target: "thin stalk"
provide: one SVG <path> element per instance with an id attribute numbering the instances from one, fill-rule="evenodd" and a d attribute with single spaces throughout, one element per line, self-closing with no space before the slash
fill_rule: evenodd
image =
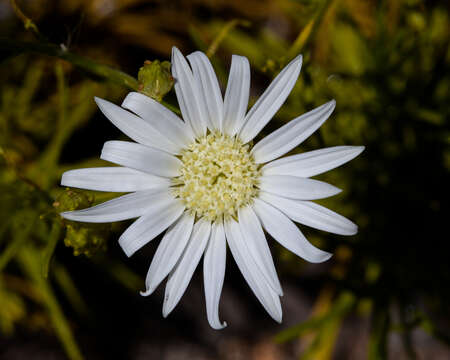
<path id="1" fill-rule="evenodd" d="M 56 57 L 69 62 L 76 67 L 94 77 L 120 85 L 132 90 L 138 91 L 138 83 L 137 79 L 121 71 L 112 68 L 106 65 L 100 64 L 92 60 L 70 52 L 63 46 L 58 46 L 50 43 L 32 42 L 24 42 L 15 40 L 11 40 L 2 38 L 0 41 L 0 49 L 5 49 L 17 54 L 24 53 L 36 53 L 53 57 Z"/>

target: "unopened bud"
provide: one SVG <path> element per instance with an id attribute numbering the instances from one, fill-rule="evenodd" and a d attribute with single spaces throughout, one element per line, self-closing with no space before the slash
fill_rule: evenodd
<path id="1" fill-rule="evenodd" d="M 80 209 L 88 207 L 92 205 L 93 201 L 93 197 L 84 192 L 74 189 L 67 189 L 61 193 L 56 199 L 53 205 L 58 212 L 71 211 Z"/>
<path id="2" fill-rule="evenodd" d="M 139 70 L 138 74 L 139 92 L 144 94 L 159 102 L 161 102 L 163 98 L 171 89 L 173 87 L 174 81 L 170 71 L 170 62 L 166 61 L 161 62 L 157 60 L 152 61 L 146 60 L 143 65 Z"/>

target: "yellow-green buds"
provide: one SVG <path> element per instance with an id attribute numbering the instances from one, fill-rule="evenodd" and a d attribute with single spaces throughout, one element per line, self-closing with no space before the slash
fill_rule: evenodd
<path id="1" fill-rule="evenodd" d="M 107 236 L 111 225 L 99 224 L 92 224 L 78 223 L 66 220 L 65 219 L 66 234 L 64 240 L 64 244 L 68 247 L 72 247 L 75 256 L 82 254 L 89 257 L 99 251 L 105 251 L 107 244 Z M 91 206 L 93 202 L 93 197 L 81 191 L 72 189 L 67 189 L 59 195 L 53 205 L 58 212 L 67 211 L 71 211 Z"/>

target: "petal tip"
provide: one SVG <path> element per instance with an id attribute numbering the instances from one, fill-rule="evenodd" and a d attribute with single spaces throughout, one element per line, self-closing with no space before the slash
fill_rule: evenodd
<path id="1" fill-rule="evenodd" d="M 275 315 L 274 320 L 280 324 L 282 323 L 282 314 L 281 311 L 278 315 L 277 313 L 276 316 Z"/>
<path id="2" fill-rule="evenodd" d="M 131 257 L 134 253 L 136 251 L 128 247 L 125 243 L 125 242 L 124 238 L 120 237 L 118 241 L 123 251 L 126 255 L 127 257 Z"/>
<path id="3" fill-rule="evenodd" d="M 67 211 L 59 213 L 60 216 L 66 219 L 70 220 L 71 215 L 72 211 Z"/>
<path id="4" fill-rule="evenodd" d="M 303 59 L 303 58 L 302 54 L 299 54 L 295 59 L 294 57 L 294 62 L 298 62 L 301 67 Z"/>
<path id="5" fill-rule="evenodd" d="M 170 308 L 167 304 L 167 302 L 165 302 L 163 306 L 162 313 L 163 318 L 167 318 L 167 317 L 171 312 L 173 309 L 172 305 Z"/>
<path id="6" fill-rule="evenodd" d="M 140 295 L 144 297 L 151 295 L 153 293 L 154 289 L 149 288 L 144 291 L 140 291 Z"/>
<path id="7" fill-rule="evenodd" d="M 178 56 L 182 56 L 182 54 L 180 50 L 175 46 L 173 46 L 172 49 L 172 61 L 174 61 L 174 58 Z"/>
<path id="8" fill-rule="evenodd" d="M 139 94 L 135 92 L 131 92 L 127 94 L 121 105 L 121 107 L 122 107 L 126 108 L 127 106 L 126 105 L 130 102 L 132 98 L 136 96 L 136 94 Z"/>
<path id="9" fill-rule="evenodd" d="M 221 323 L 220 322 L 216 325 L 217 324 L 210 324 L 211 327 L 215 330 L 221 330 L 225 328 L 226 326 L 227 328 L 227 322 L 225 321 Z"/>
<path id="10" fill-rule="evenodd" d="M 94 100 L 99 108 L 101 108 L 107 101 L 99 97 L 95 96 L 94 95 Z"/>
<path id="11" fill-rule="evenodd" d="M 201 51 L 198 50 L 191 53 L 191 54 L 186 57 L 193 56 L 200 56 L 204 57 L 203 56 L 207 57 L 206 54 Z"/>
<path id="12" fill-rule="evenodd" d="M 67 171 L 63 173 L 61 177 L 60 184 L 62 186 L 69 186 L 71 185 L 66 185 L 67 183 L 67 175 L 68 171 Z"/>
<path id="13" fill-rule="evenodd" d="M 333 254 L 332 253 L 328 253 L 324 256 L 323 261 L 323 262 L 327 261 L 333 257 Z"/>
<path id="14" fill-rule="evenodd" d="M 321 256 L 318 256 L 318 257 L 313 260 L 315 261 L 308 260 L 309 262 L 314 263 L 322 263 L 327 261 L 334 255 L 331 253 L 327 253 L 329 252 L 322 251 L 322 252 Z"/>
<path id="15" fill-rule="evenodd" d="M 349 229 L 346 235 L 345 233 L 344 235 L 351 236 L 356 235 L 358 232 L 358 225 L 354 224 L 356 223 L 351 222 L 352 226 Z"/>

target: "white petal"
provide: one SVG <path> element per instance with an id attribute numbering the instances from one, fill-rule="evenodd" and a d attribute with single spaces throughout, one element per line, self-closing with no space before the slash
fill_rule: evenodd
<path id="1" fill-rule="evenodd" d="M 303 200 L 310 200 L 326 198 L 337 194 L 342 191 L 334 186 L 324 182 L 312 179 L 282 175 L 265 175 L 261 177 L 258 187 L 262 190 L 277 195 L 289 198 Z"/>
<path id="2" fill-rule="evenodd" d="M 188 285 L 204 251 L 208 242 L 211 230 L 211 222 L 201 219 L 194 226 L 190 239 L 180 260 L 173 271 L 169 276 L 169 279 L 166 285 L 163 308 L 163 316 L 165 317 L 172 311 L 179 301 L 184 293 Z"/>
<path id="3" fill-rule="evenodd" d="M 195 80 L 191 70 L 186 60 L 179 50 L 175 46 L 172 49 L 172 74 L 175 79 L 175 90 L 178 101 L 184 120 L 191 126 L 196 137 L 198 137 L 206 134 L 207 124 L 207 111 L 201 99 L 202 93 L 198 86 L 198 82 Z"/>
<path id="4" fill-rule="evenodd" d="M 205 54 L 199 51 L 197 51 L 187 56 L 187 57 L 192 67 L 194 78 L 198 79 L 202 96 L 201 99 L 205 104 L 207 112 L 208 122 L 210 130 L 217 130 L 222 131 L 223 103 L 222 95 L 216 75 L 212 66 L 209 60 Z"/>
<path id="5" fill-rule="evenodd" d="M 256 198 L 254 201 L 253 207 L 266 231 L 285 248 L 306 260 L 313 263 L 319 263 L 328 260 L 332 255 L 313 246 L 304 236 L 295 224 L 285 215 L 283 213 L 272 206 Z"/>
<path id="6" fill-rule="evenodd" d="M 282 311 L 279 296 L 272 288 L 261 273 L 258 267 L 250 255 L 239 227 L 235 220 L 231 219 L 225 222 L 225 230 L 227 241 L 233 256 L 242 274 L 252 290 L 265 309 L 275 321 L 281 322 L 282 318 Z"/>
<path id="7" fill-rule="evenodd" d="M 292 200 L 267 193 L 262 191 L 260 194 L 260 198 L 282 211 L 286 215 L 293 220 L 297 222 L 314 228 L 332 233 L 343 235 L 353 235 L 357 233 L 357 225 L 346 218 L 324 207 L 310 201 Z"/>
<path id="8" fill-rule="evenodd" d="M 61 185 L 91 190 L 117 192 L 130 192 L 142 190 L 161 188 L 166 188 L 170 186 L 170 181 L 169 179 L 148 174 L 132 169 L 124 167 L 100 167 L 96 168 L 91 168 L 71 170 L 65 172 L 62 176 Z"/>
<path id="9" fill-rule="evenodd" d="M 98 223 L 104 223 L 136 218 L 144 214 L 148 210 L 152 203 L 152 199 L 163 190 L 158 189 L 152 190 L 140 191 L 125 195 L 116 198 L 86 209 L 73 211 L 64 212 L 60 214 L 64 218 L 75 221 Z"/>
<path id="10" fill-rule="evenodd" d="M 245 119 L 245 123 L 240 132 L 240 137 L 243 142 L 246 143 L 252 140 L 264 127 L 272 118 L 285 101 L 295 84 L 301 69 L 302 60 L 302 56 L 300 55 L 290 62 L 279 74 L 273 81 L 250 110 Z"/>
<path id="11" fill-rule="evenodd" d="M 283 293 L 276 271 L 268 244 L 262 228 L 258 218 L 250 206 L 238 209 L 238 223 L 243 237 L 250 255 L 259 268 L 266 280 L 277 294 L 282 297 Z"/>
<path id="12" fill-rule="evenodd" d="M 336 146 L 312 151 L 296 155 L 286 157 L 270 162 L 262 167 L 262 173 L 265 175 L 289 175 L 303 177 L 308 177 L 320 174 L 335 168 L 351 160 L 360 154 L 364 150 L 364 146 Z"/>
<path id="13" fill-rule="evenodd" d="M 151 148 L 147 146 L 135 143 L 122 141 L 108 141 L 104 144 L 100 158 L 116 164 L 128 167 L 158 176 L 171 177 L 179 175 L 179 169 L 181 165 L 181 161 L 177 158 L 167 153 Z"/>
<path id="14" fill-rule="evenodd" d="M 136 92 L 132 92 L 127 95 L 121 106 L 128 109 L 138 115 L 145 121 L 153 126 L 158 132 L 161 136 L 168 139 L 180 149 L 193 141 L 194 135 L 190 126 L 186 124 L 175 114 L 167 108 L 158 102 L 142 94 Z"/>
<path id="15" fill-rule="evenodd" d="M 225 275 L 226 255 L 226 240 L 222 221 L 216 222 L 212 225 L 211 235 L 204 257 L 203 267 L 205 296 L 208 321 L 211 327 L 218 330 L 227 326 L 226 322 L 221 323 L 219 316 L 219 304 Z"/>
<path id="16" fill-rule="evenodd" d="M 244 124 L 245 115 L 248 105 L 250 86 L 250 67 L 248 59 L 245 57 L 236 55 L 232 55 L 232 60 L 227 87 L 224 102 L 224 110 L 223 127 L 224 133 L 232 136 L 239 132 Z"/>
<path id="17" fill-rule="evenodd" d="M 280 157 L 297 146 L 307 138 L 321 126 L 326 121 L 333 111 L 335 107 L 335 101 L 333 100 L 315 109 L 292 120 L 260 141 L 253 147 L 252 152 L 256 163 L 264 163 Z"/>
<path id="18" fill-rule="evenodd" d="M 151 263 L 149 270 L 146 277 L 146 291 L 141 293 L 141 295 L 146 296 L 150 295 L 173 268 L 178 261 L 191 235 L 194 221 L 194 217 L 187 212 L 185 212 L 182 217 L 169 227 L 159 245 Z"/>
<path id="19" fill-rule="evenodd" d="M 181 201 L 174 199 L 172 195 L 167 190 L 167 192 L 159 194 L 151 199 L 150 206 L 147 211 L 124 232 L 119 239 L 119 243 L 126 255 L 130 256 L 170 226 L 174 222 L 178 219 L 183 212 L 185 208 Z"/>
<path id="20" fill-rule="evenodd" d="M 141 118 L 122 108 L 110 102 L 100 98 L 95 97 L 95 100 L 100 109 L 107 118 L 125 134 L 138 143 L 153 147 L 167 152 L 176 154 L 179 150 L 177 146 L 159 133 L 150 123 L 145 121 Z"/>

